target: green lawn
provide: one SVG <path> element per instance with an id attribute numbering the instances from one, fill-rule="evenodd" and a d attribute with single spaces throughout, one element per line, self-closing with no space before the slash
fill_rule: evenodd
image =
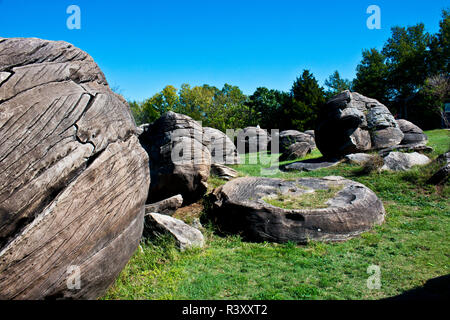
<path id="1" fill-rule="evenodd" d="M 206 226 L 204 233 L 207 239 L 205 248 L 179 252 L 170 239 L 162 239 L 154 243 L 142 243 L 142 250 L 138 250 L 122 272 L 115 284 L 103 298 L 108 299 L 378 299 L 397 295 L 423 285 L 426 280 L 450 273 L 450 183 L 440 187 L 428 186 L 425 181 L 437 167 L 433 164 L 402 173 L 373 173 L 363 176 L 358 166 L 342 164 L 335 167 L 308 173 L 277 173 L 274 177 L 292 178 L 307 176 L 323 177 L 329 175 L 340 175 L 361 182 L 373 190 L 383 201 L 387 214 L 386 223 L 350 241 L 338 243 L 326 243 L 316 242 L 305 245 L 243 242 L 238 236 L 221 237 L 214 234 L 212 226 Z M 448 150 L 450 141 L 450 131 L 434 130 L 428 132 L 429 145 L 436 149 L 431 157 Z M 371 264 L 381 267 L 381 289 L 368 290 L 366 283 L 368 276 L 367 269 Z M 243 175 L 257 176 L 261 174 L 261 164 L 245 164 L 234 167 Z M 210 178 L 211 185 L 217 186 L 225 182 L 216 178 Z M 309 158 L 321 156 L 316 150 Z M 246 160 L 257 155 L 245 155 Z"/>

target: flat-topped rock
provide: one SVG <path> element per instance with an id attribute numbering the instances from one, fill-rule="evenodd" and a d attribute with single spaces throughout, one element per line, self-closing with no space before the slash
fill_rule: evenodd
<path id="1" fill-rule="evenodd" d="M 283 171 L 312 171 L 335 166 L 342 162 L 342 160 L 331 159 L 321 158 L 315 158 L 317 159 L 312 159 L 304 160 L 285 165 L 280 168 Z"/>
<path id="2" fill-rule="evenodd" d="M 291 241 L 299 243 L 305 243 L 311 240 L 330 241 L 340 241 L 349 239 L 383 222 L 385 217 L 385 211 L 382 203 L 370 189 L 359 183 L 339 177 L 313 178 L 301 178 L 292 180 L 252 177 L 246 177 L 233 180 L 214 190 L 212 195 L 213 203 L 210 215 L 221 231 L 243 235 L 248 240 L 260 241 L 283 242 Z"/>

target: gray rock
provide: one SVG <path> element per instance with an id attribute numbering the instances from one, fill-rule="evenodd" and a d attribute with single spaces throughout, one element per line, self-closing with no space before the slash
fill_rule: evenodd
<path id="1" fill-rule="evenodd" d="M 144 236 L 149 238 L 169 234 L 174 237 L 180 249 L 183 250 L 195 247 L 204 247 L 204 238 L 202 233 L 197 229 L 188 225 L 182 221 L 169 216 L 156 213 L 150 213 L 145 215 Z"/>
<path id="2" fill-rule="evenodd" d="M 167 215 L 172 215 L 176 210 L 182 206 L 183 202 L 183 198 L 181 195 L 177 195 L 166 199 L 165 199 L 155 203 L 145 205 L 145 212 L 146 214 L 154 212 L 156 212 Z"/>
<path id="3" fill-rule="evenodd" d="M 300 178 L 296 180 L 289 180 L 253 177 L 246 177 L 233 180 L 214 190 L 212 196 L 213 204 L 210 216 L 223 232 L 242 234 L 248 240 L 260 241 L 283 242 L 291 241 L 299 243 L 305 243 L 311 240 L 328 241 L 340 241 L 349 239 L 363 232 L 370 230 L 374 225 L 381 224 L 385 217 L 385 211 L 382 203 L 373 192 L 362 184 L 340 177 L 312 178 Z M 294 198 L 298 198 L 331 188 L 335 190 L 322 208 L 305 207 L 290 209 L 281 208 L 268 203 L 269 199 L 282 196 Z"/>
<path id="4" fill-rule="evenodd" d="M 440 169 L 433 174 L 433 176 L 428 179 L 427 183 L 436 185 L 445 183 L 449 180 L 450 172 L 450 152 L 449 152 L 442 154 L 437 157 L 436 162 L 444 164 Z"/>
<path id="5" fill-rule="evenodd" d="M 399 145 L 387 148 L 382 149 L 378 151 L 378 154 L 383 157 L 387 156 L 387 155 L 393 151 L 412 152 L 429 153 L 435 150 L 431 147 L 425 145 L 419 144 L 408 144 L 406 145 Z"/>
<path id="6" fill-rule="evenodd" d="M 256 127 L 247 127 L 237 132 L 237 148 L 239 154 L 251 153 L 268 150 L 269 146 L 270 146 L 271 138 L 267 130 Z"/>
<path id="7" fill-rule="evenodd" d="M 204 127 L 203 130 L 203 138 L 211 154 L 211 163 L 226 164 L 240 164 L 240 157 L 238 152 L 234 144 L 228 136 L 224 133 L 214 128 Z"/>
<path id="8" fill-rule="evenodd" d="M 422 154 L 416 152 L 412 153 L 390 152 L 384 159 L 384 164 L 381 169 L 383 170 L 400 171 L 405 171 L 410 169 L 416 165 L 426 165 L 432 161 L 426 156 Z"/>
<path id="9" fill-rule="evenodd" d="M 315 143 L 314 138 L 310 135 L 294 130 L 287 130 L 279 133 L 279 140 L 280 152 L 282 153 L 286 153 L 291 145 L 292 145 L 299 142 L 304 142 L 308 143 L 311 147 L 310 149 L 314 149 L 315 147 Z"/>
<path id="10" fill-rule="evenodd" d="M 318 158 L 316 159 L 312 159 L 304 160 L 285 165 L 280 168 L 283 171 L 313 171 L 325 168 L 333 167 L 333 166 L 337 165 L 343 161 L 339 160 L 321 158 Z"/>
<path id="11" fill-rule="evenodd" d="M 318 125 L 315 131 L 315 138 L 317 146 L 323 155 L 327 157 L 341 157 L 347 154 L 361 152 L 398 145 L 402 140 L 404 136 L 397 123 L 392 115 L 387 108 L 376 100 L 368 98 L 355 92 L 351 92 L 347 90 L 329 100 L 319 115 L 318 120 Z"/>
<path id="12" fill-rule="evenodd" d="M 308 153 L 310 153 L 312 148 L 310 143 L 306 142 L 298 142 L 291 145 L 282 153 L 280 157 L 280 161 L 293 160 L 305 157 Z"/>
<path id="13" fill-rule="evenodd" d="M 198 123 L 188 116 L 171 112 L 167 112 L 161 116 L 158 120 L 149 125 L 139 137 L 140 142 L 149 155 L 151 180 L 148 203 L 162 200 L 178 194 L 181 194 L 186 203 L 191 203 L 201 198 L 205 193 L 207 189 L 207 181 L 210 174 L 211 156 L 207 147 L 203 142 L 203 129 Z"/>
<path id="14" fill-rule="evenodd" d="M 0 299 L 43 299 L 47 298 L 94 299 L 104 294 L 137 248 L 142 234 L 145 201 L 147 197 L 149 182 L 148 157 L 136 138 L 137 129 L 128 106 L 124 99 L 111 91 L 101 70 L 88 54 L 66 42 L 47 41 L 34 38 L 16 38 L 12 39 L 0 39 L 0 70 L 3 79 L 0 85 L 0 287 Z M 72 291 L 67 286 L 69 266 L 79 267 L 81 271 L 81 289 Z"/>
<path id="15" fill-rule="evenodd" d="M 397 122 L 400 128 L 404 135 L 404 137 L 402 141 L 401 142 L 402 145 L 413 144 L 420 144 L 424 145 L 428 142 L 428 138 L 420 128 L 409 121 L 402 119 L 398 119 Z"/>
<path id="16" fill-rule="evenodd" d="M 345 156 L 345 161 L 351 164 L 363 165 L 363 164 L 372 159 L 373 156 L 369 154 L 365 153 L 356 153 L 354 154 L 350 154 Z"/>
<path id="17" fill-rule="evenodd" d="M 211 175 L 213 175 L 225 180 L 230 180 L 237 177 L 239 175 L 237 171 L 231 168 L 221 164 L 211 164 Z"/>
<path id="18" fill-rule="evenodd" d="M 304 132 L 304 133 L 309 135 L 313 137 L 314 138 L 315 138 L 315 134 L 314 130 L 307 130 L 305 131 Z"/>

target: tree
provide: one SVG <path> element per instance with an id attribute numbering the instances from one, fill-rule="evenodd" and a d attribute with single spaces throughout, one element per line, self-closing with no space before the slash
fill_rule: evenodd
<path id="1" fill-rule="evenodd" d="M 340 76 L 339 72 L 336 70 L 329 78 L 325 80 L 325 84 L 329 89 L 326 93 L 327 98 L 330 98 L 343 91 L 352 89 L 352 81 L 351 81 L 347 79 L 342 79 Z"/>
<path id="2" fill-rule="evenodd" d="M 388 69 L 387 80 L 390 95 L 393 100 L 402 101 L 403 103 L 415 94 L 424 83 L 429 74 L 429 69 L 427 65 L 428 59 L 428 47 L 430 43 L 430 35 L 424 31 L 424 24 L 420 23 L 406 28 L 402 27 L 395 27 L 391 28 L 392 34 L 383 48 L 382 52 L 386 59 L 386 64 Z"/>
<path id="3" fill-rule="evenodd" d="M 324 90 L 319 85 L 313 74 L 308 70 L 304 70 L 301 76 L 296 79 L 293 85 L 290 93 L 291 99 L 290 103 L 286 107 L 284 112 L 285 120 L 284 127 L 287 129 L 296 129 L 302 131 L 304 131 L 315 127 L 317 116 L 319 110 L 326 100 Z"/>
<path id="4" fill-rule="evenodd" d="M 446 10 L 442 10 L 442 19 L 439 24 L 440 25 L 440 29 L 438 33 L 432 36 L 430 46 L 430 69 L 433 74 L 450 74 L 450 11 Z"/>
<path id="5" fill-rule="evenodd" d="M 450 95 L 450 78 L 447 76 L 441 75 L 437 75 L 431 77 L 426 80 L 424 87 L 424 91 L 427 96 L 435 98 L 428 105 L 434 112 L 438 114 L 441 120 L 444 127 L 448 127 L 449 125 L 445 112 L 445 102 L 449 99 Z"/>
<path id="6" fill-rule="evenodd" d="M 368 50 L 364 50 L 362 54 L 363 58 L 359 65 L 357 67 L 357 72 L 355 80 L 353 82 L 353 90 L 366 96 L 376 99 L 382 103 L 388 105 L 389 103 L 389 98 L 387 82 L 388 72 L 388 68 L 385 62 L 385 56 L 376 49 L 372 49 Z"/>
<path id="7" fill-rule="evenodd" d="M 282 124 L 282 112 L 287 103 L 290 98 L 288 93 L 262 87 L 258 87 L 253 94 L 249 97 L 248 106 L 255 112 L 257 117 L 256 121 L 262 128 L 271 129 L 280 128 Z"/>

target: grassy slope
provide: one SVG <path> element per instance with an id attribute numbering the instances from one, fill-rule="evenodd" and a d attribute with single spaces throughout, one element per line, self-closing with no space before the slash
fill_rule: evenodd
<path id="1" fill-rule="evenodd" d="M 367 176 L 358 175 L 359 167 L 343 164 L 336 167 L 309 173 L 279 173 L 275 176 L 287 177 L 340 175 L 361 182 L 373 190 L 383 200 L 387 213 L 386 223 L 354 239 L 340 243 L 312 243 L 302 247 L 292 244 L 252 243 L 244 242 L 237 236 L 222 238 L 213 234 L 211 226 L 204 231 L 207 238 L 207 247 L 180 253 L 169 239 L 163 239 L 158 243 L 146 243 L 142 245 L 142 251 L 138 250 L 123 271 L 113 287 L 106 294 L 105 299 L 376 299 L 397 295 L 407 290 L 423 285 L 426 280 L 450 273 L 450 193 L 450 184 L 440 188 L 426 186 L 424 182 L 433 169 L 433 165 L 414 169 L 405 173 L 374 173 Z M 447 150 L 449 146 L 450 136 L 448 131 L 436 130 L 428 132 L 430 143 L 435 149 L 432 157 Z M 366 286 L 368 265 L 380 265 L 382 286 L 380 290 L 369 290 Z M 260 165 L 243 165 L 235 167 L 244 175 L 260 176 Z M 214 185 L 222 184 L 221 179 L 211 179 Z M 310 157 L 321 156 L 316 150 Z"/>

